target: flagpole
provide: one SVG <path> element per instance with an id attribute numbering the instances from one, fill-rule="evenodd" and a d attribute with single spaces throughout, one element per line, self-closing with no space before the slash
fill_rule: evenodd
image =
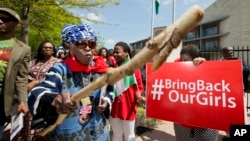
<path id="1" fill-rule="evenodd" d="M 151 23 L 151 40 L 153 38 L 154 34 L 154 18 L 155 4 L 155 0 L 152 0 L 152 10 Z"/>
<path id="2" fill-rule="evenodd" d="M 172 17 L 173 15 L 172 20 L 173 24 L 175 21 L 175 0 L 173 0 L 173 14 Z"/>

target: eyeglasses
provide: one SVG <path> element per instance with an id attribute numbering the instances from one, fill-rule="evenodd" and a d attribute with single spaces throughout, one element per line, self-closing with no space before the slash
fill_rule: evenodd
<path id="1" fill-rule="evenodd" d="M 96 42 L 94 41 L 88 41 L 84 40 L 86 41 L 79 41 L 75 43 L 75 44 L 78 49 L 85 49 L 87 46 L 91 49 L 95 49 L 96 47 Z"/>
<path id="2" fill-rule="evenodd" d="M 0 20 L 5 23 L 15 21 L 15 19 L 6 17 L 0 17 Z"/>
<path id="3" fill-rule="evenodd" d="M 45 46 L 42 48 L 47 49 L 53 50 L 52 49 L 54 48 L 52 47 Z"/>

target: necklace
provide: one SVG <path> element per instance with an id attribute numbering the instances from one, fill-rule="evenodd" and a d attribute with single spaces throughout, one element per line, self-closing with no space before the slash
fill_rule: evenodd
<path id="1" fill-rule="evenodd" d="M 92 73 L 89 73 L 88 77 L 87 75 L 87 84 L 85 84 L 84 78 L 86 77 L 83 76 L 83 72 L 79 72 L 81 73 L 81 75 L 82 79 L 81 77 L 82 82 L 82 86 L 83 88 L 87 86 L 91 81 Z"/>

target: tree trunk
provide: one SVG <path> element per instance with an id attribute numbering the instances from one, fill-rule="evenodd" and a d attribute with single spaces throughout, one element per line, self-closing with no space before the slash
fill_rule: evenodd
<path id="1" fill-rule="evenodd" d="M 21 23 L 21 41 L 28 45 L 29 43 L 28 36 L 29 38 L 29 24 L 28 19 L 29 21 L 28 17 L 29 13 L 30 5 L 26 4 L 24 4 L 22 10 L 21 14 L 21 18 L 22 22 Z"/>

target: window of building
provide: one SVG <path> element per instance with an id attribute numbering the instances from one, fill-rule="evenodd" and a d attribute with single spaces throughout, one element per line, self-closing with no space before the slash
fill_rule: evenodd
<path id="1" fill-rule="evenodd" d="M 204 40 L 203 40 L 202 44 L 201 51 L 213 51 L 218 49 L 219 45 L 219 38 L 210 38 L 212 39 Z"/>
<path id="2" fill-rule="evenodd" d="M 211 24 L 203 26 L 203 34 L 204 36 L 208 36 L 215 35 L 219 33 L 219 23 L 214 23 L 212 24 Z"/>
<path id="3" fill-rule="evenodd" d="M 191 44 L 196 45 L 198 48 L 199 46 L 199 42 L 197 41 L 188 41 L 190 42 L 185 42 L 184 41 L 183 46 Z"/>
<path id="4" fill-rule="evenodd" d="M 187 35 L 186 39 L 188 40 L 193 39 L 195 39 L 195 32 L 193 31 L 194 32 L 189 32 Z"/>
<path id="5" fill-rule="evenodd" d="M 194 38 L 199 38 L 200 36 L 199 32 L 199 28 L 198 27 L 196 28 L 192 31 L 187 34 L 186 39 L 187 40 L 196 39 Z"/>

